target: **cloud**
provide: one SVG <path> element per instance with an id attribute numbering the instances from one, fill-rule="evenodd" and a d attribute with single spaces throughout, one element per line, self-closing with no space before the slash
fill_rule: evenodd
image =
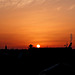
<path id="1" fill-rule="evenodd" d="M 15 6 L 15 5 L 20 8 L 21 7 L 22 7 L 33 2 L 34 1 L 37 3 L 42 3 L 46 1 L 44 0 L 0 0 L 0 8 L 3 7 L 10 7 L 8 6 L 12 7 L 10 6 Z"/>
<path id="2" fill-rule="evenodd" d="M 28 6 L 28 7 L 32 5 L 35 8 L 36 7 L 38 8 L 39 5 L 40 5 L 44 7 L 45 4 L 45 9 L 46 7 L 52 7 L 53 9 L 58 10 L 58 11 L 62 9 L 63 6 L 63 9 L 66 9 L 66 10 L 71 10 L 75 8 L 75 5 L 73 3 L 74 3 L 74 0 L 72 0 L 70 1 L 70 0 L 0 0 L 0 8 L 5 8 L 5 9 L 10 8 L 10 9 L 13 8 L 13 9 L 17 9 L 17 8 L 24 8 Z M 44 6 L 43 3 L 45 3 Z M 71 4 L 70 4 L 71 3 Z M 73 5 L 72 4 L 73 4 Z M 71 5 L 71 6 L 70 6 Z M 68 8 L 67 8 L 68 7 Z"/>
<path id="3" fill-rule="evenodd" d="M 3 7 L 9 7 L 17 5 L 15 6 L 20 7 L 21 7 L 34 1 L 35 0 L 0 0 L 0 8 Z"/>
<path id="4" fill-rule="evenodd" d="M 46 1 L 47 0 L 36 0 L 36 2 L 42 3 Z"/>
<path id="5" fill-rule="evenodd" d="M 60 11 L 62 7 L 57 7 L 56 9 L 59 11 L 59 9 Z"/>
<path id="6" fill-rule="evenodd" d="M 69 8 L 69 10 L 71 10 L 75 8 L 75 5 L 71 5 Z"/>
<path id="7" fill-rule="evenodd" d="M 58 0 L 56 1 L 60 1 L 62 0 Z"/>

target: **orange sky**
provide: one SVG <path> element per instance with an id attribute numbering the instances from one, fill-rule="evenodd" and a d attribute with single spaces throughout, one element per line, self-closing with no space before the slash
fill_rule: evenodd
<path id="1" fill-rule="evenodd" d="M 38 44 L 42 45 L 40 46 L 43 47 L 63 47 L 66 43 L 66 42 L 70 43 L 70 35 L 72 32 L 73 36 L 73 48 L 75 48 L 75 0 L 9 0 L 11 1 L 7 0 L 0 0 L 0 48 L 4 48 L 5 44 L 6 46 L 7 44 L 8 48 L 27 48 L 29 44 L 33 44 L 35 46 Z"/>

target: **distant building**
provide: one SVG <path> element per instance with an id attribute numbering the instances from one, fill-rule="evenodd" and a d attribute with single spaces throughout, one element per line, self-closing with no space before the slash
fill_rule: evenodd
<path id="1" fill-rule="evenodd" d="M 5 47 L 5 50 L 7 50 L 7 44 Z"/>
<path id="2" fill-rule="evenodd" d="M 29 46 L 29 49 L 33 48 L 33 45 L 31 43 Z"/>

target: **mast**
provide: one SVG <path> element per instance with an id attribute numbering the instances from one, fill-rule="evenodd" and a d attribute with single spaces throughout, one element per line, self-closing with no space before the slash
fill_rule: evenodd
<path id="1" fill-rule="evenodd" d="M 70 43 L 69 48 L 72 48 L 72 33 L 70 36 Z"/>

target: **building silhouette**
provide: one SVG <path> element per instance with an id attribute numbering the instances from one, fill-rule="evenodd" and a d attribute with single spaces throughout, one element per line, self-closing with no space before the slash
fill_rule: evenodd
<path id="1" fill-rule="evenodd" d="M 5 45 L 5 50 L 7 50 L 7 45 Z"/>
<path id="2" fill-rule="evenodd" d="M 31 43 L 29 46 L 29 49 L 32 49 L 33 47 L 33 45 Z"/>

